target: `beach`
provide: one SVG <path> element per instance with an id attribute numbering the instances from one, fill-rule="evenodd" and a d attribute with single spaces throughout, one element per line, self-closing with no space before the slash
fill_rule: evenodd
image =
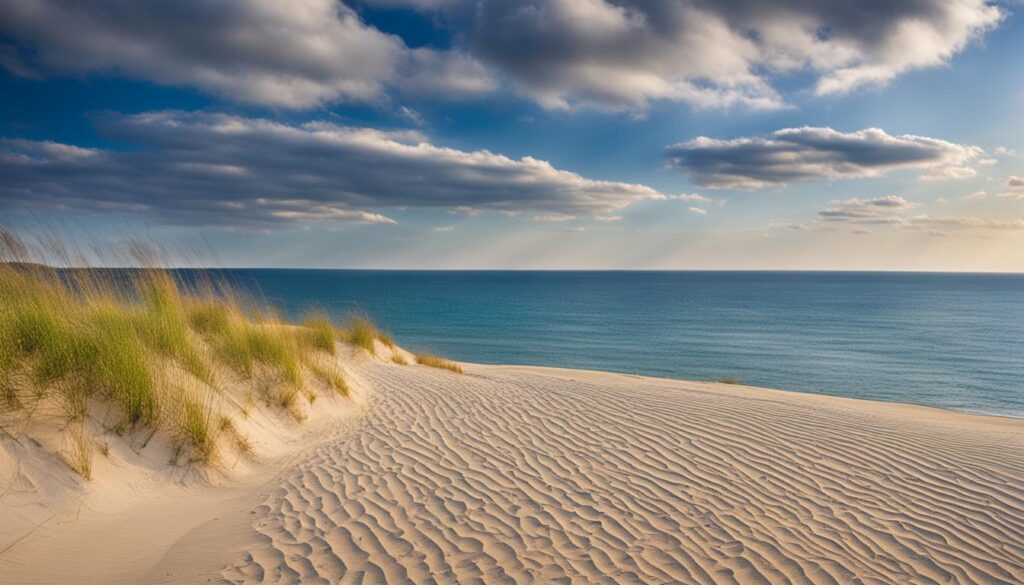
<path id="1" fill-rule="evenodd" d="M 278 436 L 275 448 L 237 474 L 228 469 L 216 480 L 153 468 L 146 473 L 79 481 L 65 469 L 32 467 L 33 457 L 15 463 L 13 455 L 32 450 L 5 442 L 0 503 L 0 583 L 888 583 L 905 582 L 1016 583 L 1024 579 L 1024 421 L 914 406 L 703 382 L 690 382 L 579 370 L 463 364 L 466 373 L 392 363 L 383 347 L 378 357 L 350 350 L 340 355 L 354 390 L 352 400 Z"/>

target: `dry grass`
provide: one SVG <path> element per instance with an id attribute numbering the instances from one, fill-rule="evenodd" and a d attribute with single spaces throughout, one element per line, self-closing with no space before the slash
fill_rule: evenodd
<path id="1" fill-rule="evenodd" d="M 141 428 L 166 434 L 178 447 L 177 460 L 206 463 L 216 460 L 221 436 L 231 440 L 237 450 L 248 451 L 232 425 L 223 424 L 222 377 L 250 378 L 266 402 L 282 407 L 301 420 L 296 399 L 302 393 L 312 403 L 317 393 L 306 386 L 304 372 L 308 371 L 344 396 L 349 389 L 341 372 L 319 364 L 315 355 L 333 356 L 338 333 L 325 315 L 312 315 L 297 327 L 284 322 L 227 291 L 226 287 L 186 282 L 167 269 L 147 268 L 134 270 L 58 269 L 39 264 L 37 260 L 76 257 L 50 238 L 29 242 L 0 230 L 0 428 L 15 427 L 27 433 L 40 406 L 53 405 L 65 419 L 65 459 L 82 477 L 91 477 L 93 442 L 84 429 L 89 419 L 122 433 Z M 367 319 L 348 332 L 355 344 L 365 347 L 368 330 L 371 348 L 380 331 Z M 141 266 L 148 266 L 146 254 L 133 247 L 133 255 Z"/>
<path id="2" fill-rule="evenodd" d="M 305 329 L 302 339 L 303 343 L 314 350 L 323 351 L 333 355 L 336 353 L 335 342 L 337 334 L 333 325 L 328 317 L 322 314 L 316 314 L 308 317 L 304 320 L 302 324 Z"/>
<path id="3" fill-rule="evenodd" d="M 376 356 L 375 342 L 379 341 L 387 347 L 393 350 L 398 347 L 391 336 L 380 329 L 369 316 L 363 313 L 352 313 L 347 318 L 344 327 L 337 331 L 338 337 L 349 344 L 367 351 Z"/>
<path id="4" fill-rule="evenodd" d="M 70 431 L 68 438 L 70 443 L 64 455 L 65 460 L 69 467 L 85 480 L 90 480 L 92 477 L 92 457 L 94 442 L 90 434 L 86 430 L 83 425 L 78 424 L 76 431 Z"/>
<path id="5" fill-rule="evenodd" d="M 374 355 L 376 354 L 375 341 L 380 335 L 379 331 L 373 321 L 367 315 L 357 313 L 349 316 L 345 324 L 344 328 L 339 331 L 339 336 L 348 343 L 354 346 L 365 350 Z"/>
<path id="6" fill-rule="evenodd" d="M 408 362 L 405 357 L 401 354 L 396 352 L 392 354 L 392 359 L 391 357 L 392 362 L 401 365 L 408 365 Z"/>
<path id="7" fill-rule="evenodd" d="M 350 393 L 350 389 L 342 371 L 334 362 L 326 365 L 311 359 L 306 364 L 312 374 L 341 396 L 348 397 Z"/>
<path id="8" fill-rule="evenodd" d="M 417 363 L 423 365 L 436 368 L 445 369 L 457 373 L 462 374 L 463 372 L 462 368 L 457 364 L 451 361 L 435 356 L 428 354 L 419 353 L 415 355 Z"/>

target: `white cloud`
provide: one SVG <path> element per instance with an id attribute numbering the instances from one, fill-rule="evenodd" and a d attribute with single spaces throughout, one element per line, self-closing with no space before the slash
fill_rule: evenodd
<path id="1" fill-rule="evenodd" d="M 123 2 L 119 0 L 93 0 L 83 3 L 54 0 L 1 0 L 0 5 L 0 32 L 20 43 L 20 49 L 2 59 L 9 70 L 38 76 L 54 74 L 113 73 L 173 86 L 188 86 L 238 102 L 290 108 L 306 108 L 339 100 L 378 101 L 389 84 L 400 84 L 412 91 L 462 95 L 492 90 L 496 84 L 483 67 L 465 54 L 408 48 L 400 37 L 384 33 L 363 23 L 356 12 L 337 0 L 242 0 L 154 2 Z"/>
<path id="2" fill-rule="evenodd" d="M 370 0 L 377 3 L 400 4 L 433 10 L 465 39 L 465 50 L 502 72 L 516 88 L 548 109 L 581 105 L 612 109 L 641 109 L 656 100 L 686 102 L 699 107 L 741 106 L 755 108 L 778 108 L 784 102 L 771 83 L 773 77 L 794 72 L 809 72 L 813 77 L 813 91 L 819 95 L 844 93 L 860 87 L 884 85 L 907 71 L 944 65 L 969 44 L 999 24 L 1006 11 L 983 0 L 921 0 L 913 2 L 866 3 L 854 0 L 486 0 Z"/>
<path id="3" fill-rule="evenodd" d="M 867 199 L 861 199 L 855 198 L 830 202 L 829 207 L 819 212 L 819 216 L 827 221 L 871 220 L 878 218 L 887 218 L 895 212 L 909 210 L 915 208 L 917 204 L 912 203 L 901 197 L 892 195 Z"/>
<path id="4" fill-rule="evenodd" d="M 400 106 L 398 112 L 401 117 L 418 126 L 422 126 L 425 122 L 423 116 L 415 110 L 406 106 Z"/>
<path id="5" fill-rule="evenodd" d="M 846 133 L 829 128 L 802 127 L 778 130 L 767 137 L 743 138 L 724 140 L 701 137 L 666 148 L 665 155 L 670 165 L 693 178 L 700 185 L 717 188 L 756 189 L 784 185 L 792 182 L 817 179 L 843 179 L 871 177 L 902 169 L 923 170 L 928 177 L 960 178 L 975 175 L 975 170 L 969 165 L 984 152 L 980 147 L 952 143 L 940 139 L 911 135 L 889 135 L 884 130 L 872 128 Z"/>
<path id="6" fill-rule="evenodd" d="M 530 220 L 536 222 L 557 223 L 562 223 L 576 220 L 577 219 L 575 215 L 561 214 L 543 214 L 541 215 L 534 215 Z"/>
<path id="7" fill-rule="evenodd" d="M 976 200 L 986 198 L 988 194 L 984 191 L 980 190 L 971 193 L 964 198 L 970 200 Z"/>
<path id="8" fill-rule="evenodd" d="M 671 195 L 667 196 L 668 199 L 677 200 L 688 202 L 711 202 L 713 199 L 694 193 L 683 193 L 681 194 Z"/>
<path id="9" fill-rule="evenodd" d="M 580 216 L 607 216 L 637 201 L 665 197 L 652 188 L 637 184 L 589 179 L 531 157 L 513 159 L 487 151 L 464 151 L 434 145 L 416 131 L 385 131 L 315 122 L 297 126 L 221 114 L 166 111 L 110 117 L 100 122 L 105 135 L 136 147 L 119 152 L 24 140 L 0 140 L 0 207 L 71 211 L 120 210 L 146 214 L 166 222 L 215 225 L 266 224 L 324 219 L 387 223 L 393 220 L 368 208 L 438 208 L 471 215 L 485 209 L 507 213 L 534 212 L 537 218 L 562 221 Z"/>
<path id="10" fill-rule="evenodd" d="M 704 209 L 697 207 L 692 207 L 692 206 L 687 209 L 692 213 L 700 215 L 706 215 L 707 211 Z"/>
<path id="11" fill-rule="evenodd" d="M 437 226 L 433 227 L 431 231 L 435 233 L 445 233 L 450 232 L 454 230 L 454 226 L 446 225 L 448 226 Z"/>
<path id="12" fill-rule="evenodd" d="M 915 209 L 918 205 L 898 196 L 890 195 L 869 199 L 861 199 L 855 198 L 830 202 L 829 206 L 818 213 L 818 220 L 835 224 L 846 224 L 856 226 L 861 229 L 866 225 L 887 226 L 908 229 L 922 229 L 936 231 L 961 230 L 1024 230 L 1024 219 L 1002 219 L 961 216 L 933 216 L 925 214 L 909 215 L 908 211 Z"/>
<path id="13" fill-rule="evenodd" d="M 1024 200 L 1024 178 L 1012 176 L 1007 181 L 1007 187 L 1009 191 L 998 193 L 999 198 L 1009 198 L 1013 199 Z"/>
<path id="14" fill-rule="evenodd" d="M 546 108 L 567 108 L 581 105 L 616 110 L 643 110 L 652 101 L 684 102 L 700 107 L 780 108 L 785 102 L 772 83 L 776 77 L 809 72 L 816 95 L 843 93 L 864 86 L 881 86 L 909 70 L 945 65 L 968 45 L 998 25 L 1008 11 L 985 0 L 926 0 L 866 3 L 853 0 L 369 0 L 364 3 L 425 9 L 453 32 L 454 49 L 409 48 L 402 39 L 363 23 L 358 13 L 339 0 L 181 0 L 174 2 L 0 0 L 0 33 L 18 45 L 0 48 L 0 65 L 19 75 L 36 77 L 54 74 L 113 73 L 173 86 L 187 86 L 240 102 L 290 108 L 306 108 L 341 100 L 378 101 L 390 88 L 454 100 L 495 91 L 501 80 Z"/>

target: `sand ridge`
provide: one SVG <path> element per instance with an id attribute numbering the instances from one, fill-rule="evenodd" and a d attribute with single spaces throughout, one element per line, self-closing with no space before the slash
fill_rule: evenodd
<path id="1" fill-rule="evenodd" d="M 309 452 L 264 488 L 268 496 L 253 511 L 251 544 L 224 568 L 215 582 L 236 583 L 1024 583 L 1024 421 L 957 414 L 941 410 L 720 385 L 526 367 L 468 366 L 466 375 L 373 362 L 360 371 L 373 389 L 367 411 L 352 431 Z"/>

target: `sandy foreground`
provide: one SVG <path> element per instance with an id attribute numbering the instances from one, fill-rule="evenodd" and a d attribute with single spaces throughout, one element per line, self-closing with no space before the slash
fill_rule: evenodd
<path id="1" fill-rule="evenodd" d="M 217 485 L 158 470 L 133 480 L 99 478 L 84 486 L 60 469 L 36 473 L 8 460 L 0 503 L 0 583 L 1024 583 L 1024 421 L 960 414 L 934 409 L 725 385 L 544 368 L 467 365 L 465 375 L 365 358 L 349 366 L 362 391 L 352 405 L 283 438 L 281 452 Z"/>

